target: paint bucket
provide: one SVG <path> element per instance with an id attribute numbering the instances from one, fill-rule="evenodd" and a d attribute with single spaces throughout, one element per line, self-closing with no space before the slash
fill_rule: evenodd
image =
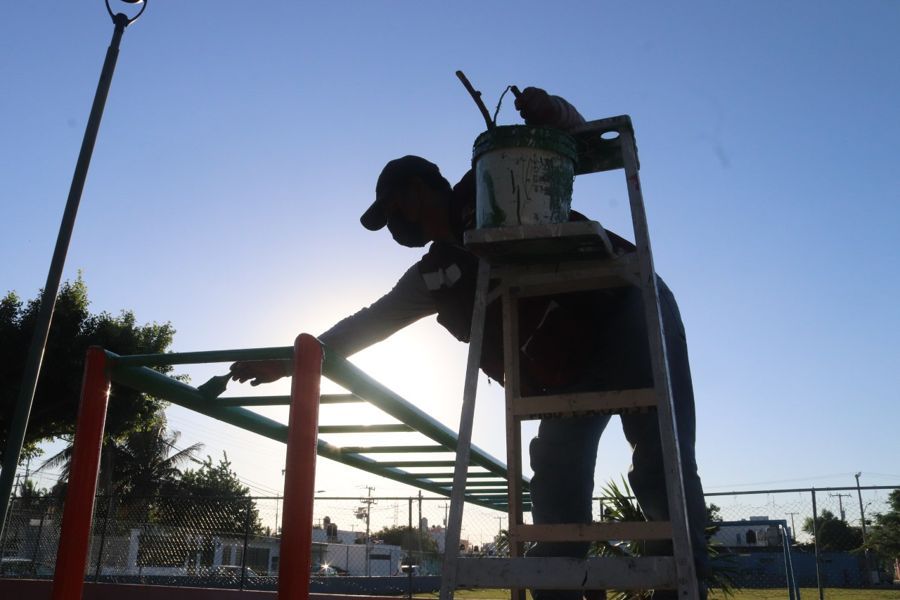
<path id="1" fill-rule="evenodd" d="M 495 127 L 483 133 L 476 139 L 473 150 L 473 162 L 476 180 L 476 224 L 478 228 L 506 227 L 567 222 L 569 215 L 577 152 L 574 139 L 562 131 L 550 128 L 517 125 Z"/>

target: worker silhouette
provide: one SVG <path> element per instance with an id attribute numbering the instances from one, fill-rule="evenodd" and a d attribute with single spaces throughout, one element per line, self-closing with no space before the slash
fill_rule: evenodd
<path id="1" fill-rule="evenodd" d="M 424 317 L 436 314 L 438 322 L 461 342 L 469 341 L 478 259 L 463 246 L 463 232 L 475 227 L 475 180 L 471 170 L 452 188 L 435 164 L 415 155 L 389 161 L 377 179 L 375 200 L 361 217 L 361 224 L 373 232 L 386 227 L 396 242 L 409 248 L 430 245 L 426 254 L 405 272 L 393 288 L 373 304 L 344 319 L 318 337 L 329 350 L 343 356 L 350 356 Z M 653 380 L 641 289 L 631 285 L 616 288 L 521 299 L 519 303 L 520 371 L 523 396 L 652 387 Z M 590 523 L 597 447 L 609 415 L 544 419 L 530 445 L 532 518 L 535 524 Z M 682 462 L 690 530 L 699 574 L 707 573 L 704 531 L 706 511 L 695 459 L 695 426 L 694 403 L 684 328 L 671 290 L 659 279 L 659 289 Z M 649 520 L 669 520 L 663 461 L 655 411 L 621 416 L 624 433 L 633 450 L 629 480 L 641 508 Z M 528 87 L 515 101 L 526 124 L 569 130 L 585 122 L 572 104 L 539 88 Z M 487 306 L 481 368 L 491 379 L 504 383 L 501 309 L 498 299 Z M 240 361 L 231 365 L 231 378 L 256 385 L 293 374 L 289 361 Z M 541 543 L 530 549 L 528 556 L 587 556 L 588 542 Z M 533 590 L 534 600 L 579 600 L 582 594 L 578 590 Z M 671 554 L 671 541 L 646 542 L 646 554 Z M 608 231 L 616 253 L 633 251 L 633 244 Z M 674 591 L 659 591 L 655 598 L 677 597 Z M 573 211 L 572 220 L 586 219 Z"/>

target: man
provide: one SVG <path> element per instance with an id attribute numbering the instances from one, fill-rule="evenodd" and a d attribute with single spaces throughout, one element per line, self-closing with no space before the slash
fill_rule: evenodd
<path id="1" fill-rule="evenodd" d="M 459 340 L 467 342 L 469 338 L 478 259 L 462 246 L 463 231 L 474 227 L 475 192 L 472 170 L 452 189 L 435 165 L 419 157 L 408 156 L 388 162 L 377 181 L 375 201 L 361 217 L 362 224 L 373 232 L 386 226 L 396 242 L 412 248 L 432 243 L 427 253 L 401 277 L 393 289 L 372 305 L 343 320 L 318 337 L 330 350 L 346 357 L 385 338 L 423 317 L 437 313 L 437 321 Z M 633 286 L 520 300 L 519 322 L 521 378 L 520 387 L 528 395 L 649 387 L 653 385 L 641 292 Z M 531 483 L 532 513 L 534 523 L 589 523 L 592 519 L 591 501 L 597 446 L 609 416 L 544 420 L 529 449 L 534 476 Z M 660 280 L 660 293 L 693 539 L 698 571 L 705 572 L 705 504 L 694 458 L 694 406 L 683 326 L 672 294 Z M 629 478 L 642 509 L 650 520 L 668 520 L 663 464 L 655 413 L 622 416 L 624 432 L 633 449 L 633 463 Z M 527 124 L 572 129 L 585 121 L 568 102 L 537 88 L 526 88 L 515 103 Z M 481 368 L 490 378 L 504 382 L 500 302 L 495 300 L 487 309 Z M 231 365 L 232 378 L 256 385 L 290 375 L 292 367 L 284 361 L 244 361 Z M 586 556 L 587 543 L 540 543 L 528 553 L 532 556 Z M 536 600 L 577 600 L 579 591 L 535 591 Z M 630 243 L 610 232 L 616 251 L 634 250 Z M 648 553 L 666 553 L 666 547 L 648 545 Z M 585 218 L 573 212 L 573 220 Z"/>

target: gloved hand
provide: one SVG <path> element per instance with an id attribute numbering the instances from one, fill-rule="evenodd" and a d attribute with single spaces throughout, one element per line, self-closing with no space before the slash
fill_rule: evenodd
<path id="1" fill-rule="evenodd" d="M 551 124 L 555 119 L 558 108 L 554 99 L 544 89 L 533 87 L 526 87 L 515 100 L 515 107 L 520 113 L 526 124 L 538 126 Z"/>
<path id="2" fill-rule="evenodd" d="M 527 125 L 552 127 L 567 131 L 575 128 L 585 123 L 585 119 L 581 115 L 569 102 L 558 96 L 550 95 L 543 89 L 532 87 L 527 87 L 516 98 L 515 105 Z"/>
<path id="3" fill-rule="evenodd" d="M 250 380 L 251 385 L 255 386 L 265 383 L 273 382 L 290 374 L 291 361 L 287 360 L 274 360 L 258 360 L 240 361 L 233 363 L 230 367 L 230 373 L 231 379 L 243 383 Z"/>

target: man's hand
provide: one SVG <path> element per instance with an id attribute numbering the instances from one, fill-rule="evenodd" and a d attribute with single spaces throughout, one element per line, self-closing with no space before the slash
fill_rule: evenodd
<path id="1" fill-rule="evenodd" d="M 546 91 L 540 88 L 532 87 L 526 87 L 515 100 L 515 107 L 528 125 L 545 125 L 551 123 L 556 116 L 557 108 L 556 103 Z"/>
<path id="2" fill-rule="evenodd" d="M 281 378 L 289 375 L 289 370 L 291 366 L 291 361 L 285 360 L 255 360 L 251 361 L 240 361 L 233 363 L 230 367 L 230 375 L 231 379 L 243 383 L 250 380 L 251 385 L 255 386 L 265 383 L 273 382 Z"/>

